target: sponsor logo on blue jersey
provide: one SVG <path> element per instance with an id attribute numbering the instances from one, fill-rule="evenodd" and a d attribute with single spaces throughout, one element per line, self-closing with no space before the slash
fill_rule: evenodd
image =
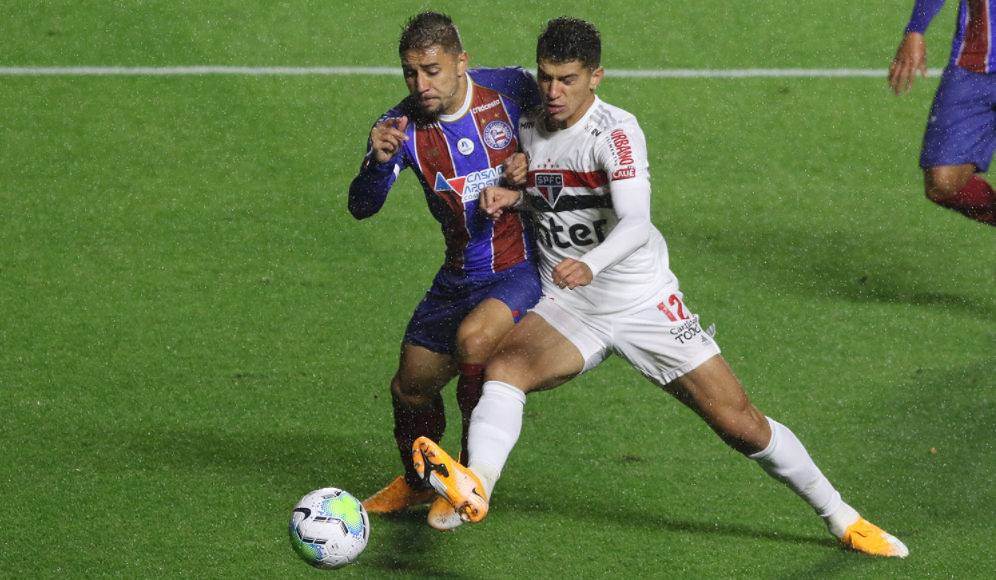
<path id="1" fill-rule="evenodd" d="M 465 156 L 469 156 L 474 150 L 474 144 L 469 138 L 463 138 L 458 141 L 457 147 L 459 152 Z"/>
<path id="2" fill-rule="evenodd" d="M 437 173 L 434 189 L 438 192 L 447 191 L 453 191 L 458 193 L 464 203 L 477 200 L 485 187 L 498 184 L 503 172 L 503 165 L 471 173 L 465 176 L 459 176 L 446 180 L 441 173 Z"/>

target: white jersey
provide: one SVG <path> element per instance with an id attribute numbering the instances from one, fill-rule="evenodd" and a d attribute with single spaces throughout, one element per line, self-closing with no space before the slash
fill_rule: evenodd
<path id="1" fill-rule="evenodd" d="M 646 142 L 636 117 L 625 111 L 596 99 L 580 121 L 566 129 L 549 133 L 544 126 L 541 109 L 522 116 L 519 123 L 521 146 L 530 159 L 526 192 L 522 204 L 534 212 L 540 259 L 539 270 L 545 296 L 582 312 L 609 313 L 643 307 L 659 298 L 663 289 L 678 285 L 669 267 L 667 247 L 663 237 L 650 221 L 650 186 Z M 560 288 L 552 282 L 552 271 L 565 257 L 585 262 L 595 275 L 591 284 L 572 290 Z"/>

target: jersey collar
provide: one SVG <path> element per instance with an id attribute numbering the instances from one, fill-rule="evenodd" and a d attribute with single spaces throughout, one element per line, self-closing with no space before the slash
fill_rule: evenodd
<path id="1" fill-rule="evenodd" d="M 474 83 L 469 73 L 465 73 L 467 77 L 468 88 L 466 92 L 465 100 L 460 109 L 456 112 L 450 115 L 441 114 L 439 117 L 439 121 L 449 123 L 457 121 L 463 117 L 469 110 L 473 99 Z"/>

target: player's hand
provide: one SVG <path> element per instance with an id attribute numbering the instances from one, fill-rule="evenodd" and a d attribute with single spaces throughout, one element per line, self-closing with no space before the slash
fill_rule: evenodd
<path id="1" fill-rule="evenodd" d="M 891 90 L 898 96 L 904 91 L 908 94 L 912 89 L 917 69 L 923 77 L 928 77 L 926 47 L 924 37 L 921 33 L 909 32 L 904 37 L 900 44 L 895 57 L 889 69 L 889 82 Z"/>
<path id="2" fill-rule="evenodd" d="M 585 286 L 591 283 L 593 279 L 593 273 L 586 263 L 568 258 L 566 258 L 554 268 L 552 274 L 553 282 L 558 285 L 561 289 L 567 288 L 572 290 L 579 286 Z"/>
<path id="3" fill-rule="evenodd" d="M 520 187 L 525 186 L 528 172 L 528 160 L 525 154 L 521 152 L 516 152 L 507 158 L 503 164 L 503 179 L 506 185 L 513 187 Z"/>
<path id="4" fill-rule="evenodd" d="M 374 126 L 370 135 L 374 161 L 378 163 L 386 163 L 395 155 L 402 146 L 403 142 L 408 141 L 405 131 L 408 125 L 408 118 L 403 116 L 399 118 L 390 118 Z"/>
<path id="5" fill-rule="evenodd" d="M 493 219 L 499 219 L 504 213 L 503 209 L 511 206 L 517 203 L 522 193 L 519 191 L 497 186 L 488 186 L 482 191 L 480 206 L 485 213 Z"/>

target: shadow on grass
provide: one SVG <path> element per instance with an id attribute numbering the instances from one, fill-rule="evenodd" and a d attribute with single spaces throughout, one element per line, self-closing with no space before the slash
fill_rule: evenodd
<path id="1" fill-rule="evenodd" d="M 379 542 L 390 547 L 386 552 L 364 561 L 367 566 L 374 567 L 385 573 L 394 573 L 411 577 L 441 579 L 460 579 L 477 577 L 439 569 L 439 563 L 446 567 L 446 559 L 439 554 L 446 551 L 437 545 L 444 535 L 428 526 L 425 521 L 427 510 L 421 509 L 413 509 L 401 513 L 378 515 L 374 517 L 392 525 L 380 526 L 381 534 L 387 528 L 388 538 L 381 537 Z"/>
<path id="2" fill-rule="evenodd" d="M 330 434 L 298 433 L 225 432 L 199 428 L 176 429 L 162 428 L 156 430 L 144 430 L 128 438 L 125 444 L 128 451 L 143 456 L 147 465 L 170 465 L 180 467 L 188 471 L 212 471 L 225 470 L 256 478 L 280 488 L 285 485 L 297 488 L 318 483 L 359 492 L 373 482 L 364 477 L 366 466 L 370 464 L 373 450 L 356 435 L 338 437 Z"/>
<path id="3" fill-rule="evenodd" d="M 676 519 L 644 510 L 630 510 L 620 511 L 604 506 L 600 507 L 592 505 L 562 504 L 556 507 L 550 506 L 538 510 L 533 499 L 520 501 L 516 498 L 503 496 L 500 509 L 526 514 L 533 512 L 547 512 L 551 511 L 582 524 L 595 522 L 598 526 L 617 525 L 622 521 L 630 528 L 641 528 L 651 532 L 659 531 L 710 536 L 720 535 L 748 539 L 761 539 L 779 542 L 816 545 L 826 547 L 837 548 L 840 544 L 829 535 L 822 537 L 785 533 L 767 526 L 751 526 L 729 523 L 723 523 Z M 597 517 L 593 518 L 593 514 L 605 514 L 604 518 Z"/>
<path id="4" fill-rule="evenodd" d="M 992 262 L 956 264 L 958 256 L 948 259 L 942 247 L 929 256 L 917 252 L 918 245 L 899 239 L 863 234 L 856 237 L 852 231 L 821 231 L 796 227 L 783 223 L 776 229 L 738 229 L 721 232 L 674 232 L 674 246 L 699 254 L 714 254 L 719 263 L 731 262 L 731 270 L 755 281 L 739 283 L 744 289 L 752 286 L 769 287 L 775 285 L 795 293 L 809 296 L 835 298 L 857 303 L 868 302 L 922 306 L 937 306 L 969 314 L 974 318 L 996 321 L 996 300 L 978 298 L 979 289 L 971 285 L 962 292 L 949 288 L 947 276 L 954 277 L 969 269 L 985 268 L 991 280 L 994 273 Z"/>
<path id="5" fill-rule="evenodd" d="M 275 496 L 297 497 L 316 487 L 333 486 L 352 491 L 361 501 L 367 494 L 364 490 L 378 489 L 386 481 L 372 481 L 369 467 L 373 458 L 381 459 L 381 451 L 374 452 L 359 436 L 337 437 L 332 435 L 253 433 L 228 434 L 200 429 L 176 431 L 163 429 L 136 433 L 124 444 L 126 452 L 142 456 L 146 468 L 168 466 L 184 473 L 228 471 L 238 476 L 264 488 L 270 487 Z M 379 547 L 364 554 L 364 567 L 378 569 L 385 576 L 449 579 L 455 580 L 472 577 L 444 570 L 446 563 L 436 547 L 443 535 L 427 526 L 425 520 L 427 509 L 416 509 L 396 514 L 372 515 L 371 520 Z"/>

